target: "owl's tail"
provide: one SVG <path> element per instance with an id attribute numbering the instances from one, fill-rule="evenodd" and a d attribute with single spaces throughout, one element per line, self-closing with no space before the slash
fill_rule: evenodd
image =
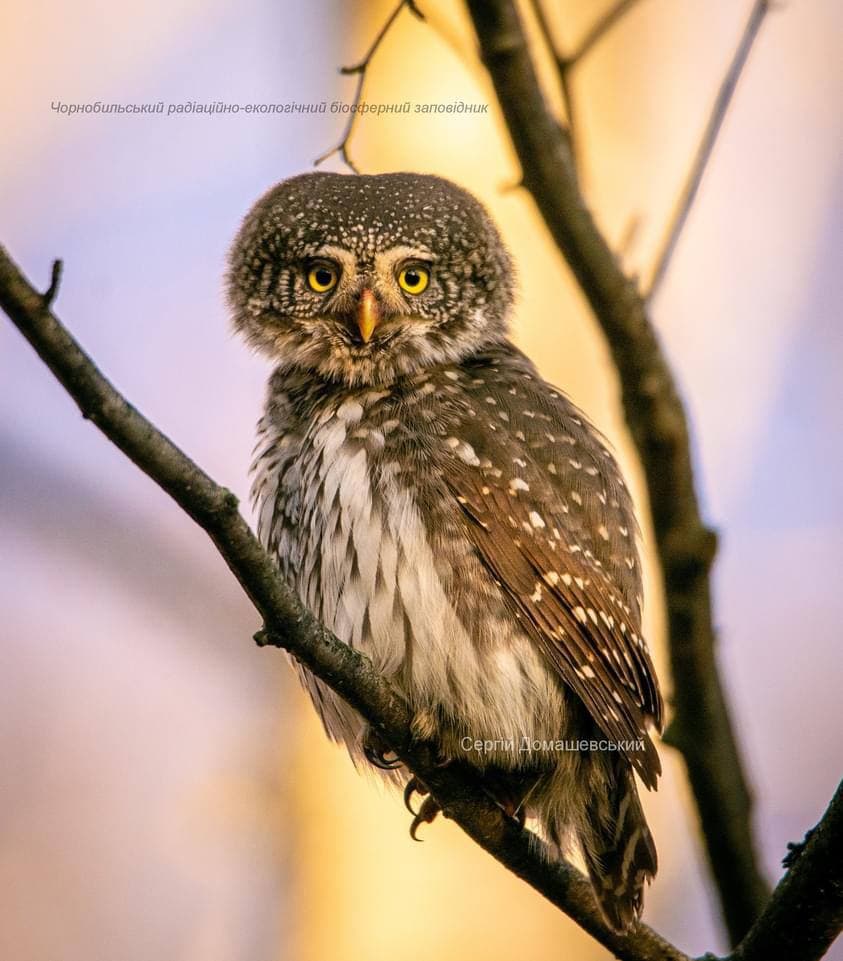
<path id="1" fill-rule="evenodd" d="M 587 868 L 597 899 L 607 922 L 616 931 L 623 934 L 639 916 L 643 907 L 643 882 L 652 880 L 657 870 L 657 852 L 641 807 L 635 782 L 630 766 L 622 757 L 617 756 L 610 762 L 613 772 L 605 791 L 594 792 L 589 803 L 586 824 L 580 839 Z"/>

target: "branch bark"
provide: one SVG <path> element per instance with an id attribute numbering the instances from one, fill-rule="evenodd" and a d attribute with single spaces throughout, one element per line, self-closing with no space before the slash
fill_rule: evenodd
<path id="1" fill-rule="evenodd" d="M 255 637 L 259 644 L 283 647 L 351 704 L 430 790 L 444 810 L 475 842 L 565 913 L 622 961 L 690 961 L 686 955 L 641 923 L 625 936 L 614 935 L 603 922 L 586 879 L 574 867 L 548 858 L 541 840 L 504 814 L 484 792 L 481 777 L 461 768 L 437 766 L 434 747 L 410 739 L 410 715 L 403 700 L 387 681 L 375 672 L 369 660 L 331 635 L 298 601 L 239 513 L 236 497 L 209 477 L 114 388 L 51 311 L 46 297 L 34 289 L 0 246 L 0 305 L 92 423 L 168 494 L 206 532 L 265 622 L 266 628 Z"/>
<path id="2" fill-rule="evenodd" d="M 823 957 L 843 928 L 843 781 L 823 817 L 800 845 L 791 845 L 791 851 L 785 861 L 788 870 L 774 891 L 762 915 L 733 954 L 733 961 L 813 961 Z"/>
<path id="3" fill-rule="evenodd" d="M 686 416 L 671 373 L 635 284 L 625 275 L 595 223 L 578 188 L 568 144 L 543 97 L 516 5 L 510 0 L 466 0 L 469 14 L 522 170 L 522 180 L 581 287 L 605 335 L 618 370 L 626 419 L 640 456 L 646 478 L 658 554 L 664 577 L 672 674 L 674 718 L 664 739 L 682 752 L 699 814 L 706 850 L 731 943 L 737 943 L 759 915 L 770 891 L 759 869 L 751 823 L 751 799 L 716 662 L 709 576 L 717 539 L 701 518 L 695 489 Z"/>

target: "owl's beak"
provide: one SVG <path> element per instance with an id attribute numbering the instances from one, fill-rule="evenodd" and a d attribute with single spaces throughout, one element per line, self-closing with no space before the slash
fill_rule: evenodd
<path id="1" fill-rule="evenodd" d="M 357 322 L 360 334 L 364 343 L 368 343 L 380 319 L 380 309 L 374 294 L 371 289 L 364 289 L 360 296 L 357 309 Z"/>

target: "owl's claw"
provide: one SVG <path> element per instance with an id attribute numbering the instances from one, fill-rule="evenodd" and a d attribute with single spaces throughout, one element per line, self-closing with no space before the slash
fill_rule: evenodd
<path id="1" fill-rule="evenodd" d="M 394 770 L 402 766 L 403 763 L 400 758 L 396 756 L 388 759 L 386 755 L 394 753 L 389 750 L 381 750 L 369 745 L 364 745 L 364 755 L 369 763 L 382 770 Z"/>
<path id="2" fill-rule="evenodd" d="M 430 794 L 429 789 L 413 775 L 407 783 L 404 790 L 404 802 L 407 809 L 413 816 L 410 828 L 410 834 L 413 840 L 418 841 L 423 840 L 416 835 L 420 826 L 425 823 L 431 823 L 435 818 L 441 809 L 439 805 Z M 425 797 L 417 812 L 412 804 L 414 794 Z"/>
<path id="3" fill-rule="evenodd" d="M 395 770 L 404 764 L 391 748 L 389 748 L 373 730 L 369 728 L 363 740 L 363 753 L 369 763 L 382 770 Z"/>
<path id="4" fill-rule="evenodd" d="M 405 806 L 409 812 L 416 818 L 417 812 L 412 805 L 412 799 L 414 794 L 418 794 L 422 796 L 429 794 L 429 789 L 425 786 L 414 776 L 409 779 L 404 789 L 403 798 Z"/>
<path id="5" fill-rule="evenodd" d="M 424 800 L 418 812 L 415 816 L 410 827 L 410 835 L 414 841 L 422 841 L 416 835 L 418 828 L 425 823 L 431 823 L 442 810 L 432 796 L 427 796 Z"/>

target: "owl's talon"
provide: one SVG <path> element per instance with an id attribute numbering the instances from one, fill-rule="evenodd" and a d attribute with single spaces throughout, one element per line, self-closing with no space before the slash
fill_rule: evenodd
<path id="1" fill-rule="evenodd" d="M 363 752 L 366 760 L 374 766 L 382 770 L 394 770 L 402 766 L 403 762 L 395 753 L 379 736 L 373 729 L 369 728 L 363 740 Z M 387 755 L 393 755 L 389 759 Z"/>
<path id="2" fill-rule="evenodd" d="M 422 841 L 423 839 L 417 837 L 416 833 L 419 827 L 423 824 L 432 822 L 441 811 L 439 804 L 431 796 L 427 796 L 423 802 L 418 812 L 415 816 L 410 827 L 410 835 L 414 841 Z"/>
<path id="3" fill-rule="evenodd" d="M 400 758 L 396 756 L 391 759 L 387 759 L 386 753 L 395 753 L 387 750 L 382 751 L 370 745 L 364 745 L 364 755 L 369 763 L 382 770 L 394 770 L 402 766 L 403 763 Z"/>
<path id="4" fill-rule="evenodd" d="M 414 794 L 418 794 L 422 796 L 429 794 L 429 789 L 424 786 L 414 775 L 407 783 L 404 789 L 403 796 L 404 804 L 407 809 L 415 818 L 418 813 L 412 806 L 412 799 Z"/>

